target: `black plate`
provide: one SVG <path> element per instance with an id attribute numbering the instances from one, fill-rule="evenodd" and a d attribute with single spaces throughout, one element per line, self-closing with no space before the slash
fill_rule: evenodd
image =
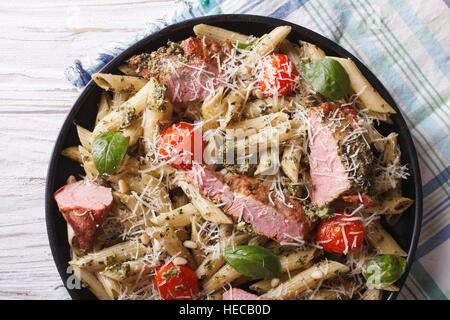
<path id="1" fill-rule="evenodd" d="M 414 199 L 414 204 L 402 217 L 398 224 L 393 228 L 386 227 L 403 249 L 408 252 L 407 263 L 407 269 L 403 277 L 399 280 L 398 285 L 402 286 L 407 276 L 413 260 L 419 236 L 422 216 L 422 187 L 416 151 L 407 126 L 394 101 L 380 82 L 361 62 L 348 52 L 332 41 L 306 28 L 280 20 L 261 16 L 247 15 L 217 15 L 193 19 L 172 25 L 138 42 L 126 50 L 106 65 L 101 71 L 105 73 L 118 73 L 117 67 L 125 60 L 136 54 L 155 50 L 166 43 L 169 39 L 173 41 L 179 41 L 194 35 L 192 29 L 195 24 L 204 23 L 229 29 L 246 34 L 260 36 L 277 26 L 284 25 L 292 26 L 292 30 L 288 38 L 292 41 L 303 40 L 317 45 L 329 55 L 344 57 L 350 57 L 373 86 L 390 105 L 400 113 L 393 116 L 394 126 L 382 126 L 381 130 L 384 135 L 394 130 L 399 133 L 398 139 L 402 154 L 402 163 L 407 163 L 410 170 L 411 177 L 403 182 L 403 191 L 405 196 Z M 88 129 L 93 129 L 96 116 L 97 103 L 100 97 L 100 90 L 91 80 L 77 100 L 67 117 L 57 139 L 52 155 L 48 170 L 46 189 L 46 221 L 50 245 L 56 265 L 65 286 L 73 299 L 95 299 L 88 289 L 73 289 L 67 288 L 67 281 L 71 274 L 68 270 L 69 252 L 69 246 L 67 240 L 66 223 L 59 211 L 53 197 L 54 192 L 63 185 L 70 174 L 81 174 L 82 170 L 78 164 L 60 155 L 61 151 L 67 147 L 79 144 L 74 122 Z M 385 293 L 384 299 L 396 299 L 398 293 Z"/>

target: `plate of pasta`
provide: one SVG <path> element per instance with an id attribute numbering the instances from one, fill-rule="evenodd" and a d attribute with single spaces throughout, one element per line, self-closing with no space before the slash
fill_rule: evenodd
<path id="1" fill-rule="evenodd" d="M 416 152 L 406 124 L 392 98 L 372 73 L 352 55 L 333 42 L 303 27 L 277 19 L 245 15 L 218 15 L 199 18 L 172 25 L 140 41 L 115 58 L 92 78 L 75 103 L 62 128 L 54 149 L 49 168 L 46 193 L 46 217 L 51 250 L 64 283 L 73 299 L 176 300 L 372 300 L 395 299 L 408 273 L 417 246 L 422 210 L 421 182 Z"/>

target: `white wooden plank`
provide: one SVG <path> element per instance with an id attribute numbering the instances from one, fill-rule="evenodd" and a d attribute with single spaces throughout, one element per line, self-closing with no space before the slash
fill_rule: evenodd
<path id="1" fill-rule="evenodd" d="M 44 199 L 45 179 L 48 163 L 54 143 L 64 120 L 79 92 L 63 79 L 63 71 L 73 60 L 94 52 L 112 42 L 130 38 L 145 27 L 146 23 L 167 13 L 167 3 L 147 1 L 112 0 L 43 0 L 0 1 L 0 19 L 2 23 L 0 30 L 0 161 L 2 167 L 0 177 L 0 299 L 63 299 L 68 297 L 57 272 L 49 247 L 45 223 Z"/>

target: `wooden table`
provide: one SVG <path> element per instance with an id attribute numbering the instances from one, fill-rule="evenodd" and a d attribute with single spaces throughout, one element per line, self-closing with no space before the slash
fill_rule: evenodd
<path id="1" fill-rule="evenodd" d="M 47 167 L 53 146 L 61 126 L 79 92 L 64 80 L 63 71 L 73 60 L 84 56 L 111 42 L 128 38 L 142 30 L 146 22 L 165 13 L 166 3 L 137 0 L 40 0 L 0 1 L 0 4 L 0 145 L 0 299 L 61 299 L 69 297 L 57 272 L 49 247 L 45 223 L 44 194 Z"/>

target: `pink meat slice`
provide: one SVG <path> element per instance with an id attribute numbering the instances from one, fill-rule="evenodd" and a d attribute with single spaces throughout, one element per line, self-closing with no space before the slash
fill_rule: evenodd
<path id="1" fill-rule="evenodd" d="M 87 250 L 91 249 L 95 241 L 97 233 L 107 216 L 110 208 L 113 202 L 112 190 L 99 185 L 93 182 L 81 180 L 75 183 L 65 185 L 55 192 L 54 197 L 61 213 L 66 221 L 70 224 L 78 239 L 81 248 Z"/>
<path id="2" fill-rule="evenodd" d="M 332 131 L 322 120 L 319 112 L 310 112 L 310 171 L 311 181 L 314 187 L 310 192 L 311 201 L 320 206 L 322 206 L 336 199 L 342 194 L 351 189 L 351 184 L 344 166 L 338 153 L 338 146 L 337 141 L 334 137 Z"/>
<path id="3" fill-rule="evenodd" d="M 181 49 L 183 54 L 177 53 L 169 53 L 164 50 L 158 50 L 150 54 L 145 53 L 131 58 L 129 62 L 131 67 L 138 70 L 139 74 L 146 78 L 155 77 L 167 86 L 167 95 L 170 101 L 176 103 L 189 103 L 203 100 L 220 85 L 225 82 L 219 70 L 219 66 L 226 60 L 232 47 L 231 43 L 227 41 L 222 43 L 206 39 L 199 39 L 195 37 L 190 37 L 178 43 Z"/>
<path id="4" fill-rule="evenodd" d="M 214 65 L 206 64 L 198 64 L 200 65 L 190 64 L 183 67 L 175 69 L 174 71 L 166 76 L 163 81 L 168 86 L 167 94 L 170 101 L 177 103 L 186 103 L 204 100 L 207 96 L 217 88 L 221 82 L 218 69 Z"/>
<path id="5" fill-rule="evenodd" d="M 234 217 L 235 221 L 244 221 L 251 224 L 256 233 L 264 235 L 279 242 L 298 240 L 304 239 L 314 227 L 314 225 L 305 214 L 301 205 L 298 201 L 291 199 L 286 195 L 284 200 L 272 195 L 273 199 L 269 199 L 270 195 L 269 187 L 263 185 L 256 179 L 239 175 L 228 177 L 224 177 L 217 173 L 195 164 L 187 177 L 189 181 L 199 188 L 200 193 L 204 196 L 217 202 L 224 203 L 224 208 L 226 213 Z"/>
<path id="6" fill-rule="evenodd" d="M 268 300 L 266 299 L 262 299 L 256 295 L 248 292 L 244 290 L 237 288 L 233 288 L 223 293 L 222 298 L 224 300 Z"/>

